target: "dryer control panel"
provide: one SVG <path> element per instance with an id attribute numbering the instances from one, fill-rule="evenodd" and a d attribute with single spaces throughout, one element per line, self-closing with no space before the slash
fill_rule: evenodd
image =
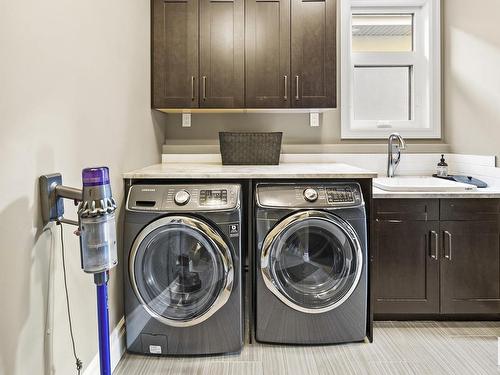
<path id="1" fill-rule="evenodd" d="M 132 185 L 128 194 L 126 208 L 131 211 L 164 211 L 168 212 L 179 211 L 225 211 L 238 208 L 240 204 L 240 196 L 241 186 L 236 184 L 225 185 L 215 184 L 208 184 L 204 185 Z"/>
<path id="2" fill-rule="evenodd" d="M 305 184 L 300 183 L 296 184 L 258 184 L 256 190 L 256 203 L 262 207 L 324 208 L 341 207 L 358 207 L 364 204 L 361 188 L 358 183 L 342 183 Z"/>
<path id="3" fill-rule="evenodd" d="M 355 191 L 352 187 L 348 186 L 343 186 L 339 187 L 326 187 L 326 197 L 329 204 L 341 203 L 352 204 L 356 204 L 356 196 Z"/>

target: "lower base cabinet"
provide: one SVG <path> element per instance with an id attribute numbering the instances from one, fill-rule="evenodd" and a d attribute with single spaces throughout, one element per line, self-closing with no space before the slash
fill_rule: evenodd
<path id="1" fill-rule="evenodd" d="M 439 221 L 404 221 L 393 220 L 389 221 L 378 221 L 375 225 L 375 231 L 376 245 L 374 249 L 374 278 L 373 276 L 375 298 L 374 313 L 409 313 L 431 314 L 439 312 L 439 261 L 432 257 L 433 246 L 431 239 L 433 233 L 437 233 L 439 229 Z"/>
<path id="2" fill-rule="evenodd" d="M 374 199 L 375 216 L 372 251 L 373 267 L 373 288 L 374 312 L 376 317 L 391 316 L 402 318 L 406 316 L 474 316 L 500 314 L 500 199 L 436 199 L 432 200 L 404 199 Z"/>
<path id="3" fill-rule="evenodd" d="M 443 255 L 441 259 L 440 277 L 441 303 L 441 312 L 445 314 L 453 314 L 500 313 L 500 235 L 498 221 L 445 221 L 440 224 L 443 243 Z"/>

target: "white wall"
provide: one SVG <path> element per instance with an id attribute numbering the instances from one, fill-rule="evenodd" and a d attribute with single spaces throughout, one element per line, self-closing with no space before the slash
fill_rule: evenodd
<path id="1" fill-rule="evenodd" d="M 57 171 L 62 173 L 64 184 L 81 186 L 80 171 L 87 166 L 107 165 L 111 168 L 113 192 L 120 202 L 123 197 L 122 172 L 159 161 L 159 157 L 163 134 L 152 118 L 150 109 L 149 28 L 149 1 L 123 0 L 47 1 L 18 1 L 0 0 L 0 266 L 0 375 L 50 374 L 75 374 L 69 338 L 64 298 L 58 228 L 51 226 L 43 232 L 40 216 L 38 192 L 38 175 Z M 80 270 L 78 241 L 68 226 L 65 231 L 69 281 L 77 349 L 86 366 L 97 352 L 97 332 L 93 278 Z M 110 299 L 111 326 L 115 326 L 123 314 L 122 303 L 121 272 L 111 272 Z M 73 205 L 67 205 L 68 216 L 75 217 Z"/>
<path id="2" fill-rule="evenodd" d="M 451 146 L 453 152 L 468 154 L 488 154 L 497 156 L 497 166 L 500 153 L 500 28 L 499 24 L 500 6 L 500 0 L 484 0 L 480 1 L 460 0 L 444 0 L 444 90 L 445 136 L 446 140 Z"/>

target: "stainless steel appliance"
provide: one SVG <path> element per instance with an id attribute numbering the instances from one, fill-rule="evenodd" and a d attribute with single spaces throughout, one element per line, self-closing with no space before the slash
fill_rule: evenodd
<path id="1" fill-rule="evenodd" d="M 360 186 L 356 183 L 260 184 L 256 186 L 256 253 L 255 302 L 255 332 L 257 341 L 284 344 L 329 344 L 365 340 L 367 324 L 367 226 L 364 202 Z"/>
<path id="2" fill-rule="evenodd" d="M 129 191 L 126 207 L 124 231 L 125 265 L 125 307 L 127 331 L 127 347 L 130 352 L 161 355 L 200 355 L 237 352 L 241 349 L 243 341 L 243 320 L 241 264 L 241 225 L 242 215 L 240 201 L 241 187 L 235 184 L 209 184 L 205 185 L 132 185 Z"/>

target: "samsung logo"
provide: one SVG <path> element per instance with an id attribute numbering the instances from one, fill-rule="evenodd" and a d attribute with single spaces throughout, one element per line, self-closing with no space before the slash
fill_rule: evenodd
<path id="1" fill-rule="evenodd" d="M 156 189 L 152 188 L 144 188 L 140 190 L 143 192 L 156 192 Z"/>

